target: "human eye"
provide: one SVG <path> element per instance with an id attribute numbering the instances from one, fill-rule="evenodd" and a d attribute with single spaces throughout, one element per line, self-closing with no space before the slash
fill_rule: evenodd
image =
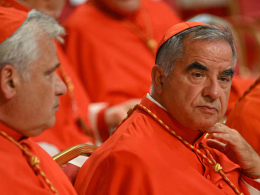
<path id="1" fill-rule="evenodd" d="M 46 81 L 47 80 L 50 82 L 52 82 L 55 76 L 56 72 L 55 70 L 50 70 L 52 71 L 47 71 L 45 74 Z"/>
<path id="2" fill-rule="evenodd" d="M 232 79 L 228 76 L 223 76 L 225 77 L 221 77 L 218 79 L 222 82 L 230 82 L 231 80 Z"/>
<path id="3" fill-rule="evenodd" d="M 202 73 L 198 72 L 193 72 L 192 75 L 194 78 L 202 78 L 204 75 Z"/>
<path id="4" fill-rule="evenodd" d="M 54 73 L 54 71 L 49 71 L 45 73 L 46 78 L 47 77 L 51 77 Z"/>
<path id="5" fill-rule="evenodd" d="M 190 73 L 190 77 L 189 77 L 191 82 L 195 84 L 198 84 L 204 81 L 206 77 L 205 73 L 199 71 L 195 71 Z"/>
<path id="6" fill-rule="evenodd" d="M 230 86 L 231 81 L 232 77 L 227 75 L 228 76 L 223 76 L 219 77 L 219 79 L 220 85 L 223 89 L 228 87 L 229 86 Z"/>

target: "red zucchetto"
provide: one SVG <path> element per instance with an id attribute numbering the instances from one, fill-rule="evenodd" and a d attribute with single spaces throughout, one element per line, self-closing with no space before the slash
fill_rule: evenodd
<path id="1" fill-rule="evenodd" d="M 2 7 L 0 5 L 0 44 L 3 42 L 8 38 L 14 34 L 17 30 L 23 23 L 26 20 L 28 13 L 22 11 L 16 10 L 18 9 Z"/>
<path id="2" fill-rule="evenodd" d="M 168 39 L 177 34 L 187 29 L 197 26 L 204 25 L 208 25 L 208 24 L 200 22 L 189 21 L 187 22 L 179 23 L 171 27 L 164 35 L 159 44 L 157 48 L 157 52 L 155 53 L 157 53 L 159 49 Z"/>

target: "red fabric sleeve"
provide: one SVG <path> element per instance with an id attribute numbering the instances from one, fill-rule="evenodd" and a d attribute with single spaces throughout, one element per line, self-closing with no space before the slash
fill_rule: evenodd
<path id="1" fill-rule="evenodd" d="M 102 140 L 102 142 L 106 141 L 109 137 L 110 136 L 109 129 L 109 128 L 106 123 L 105 118 L 105 112 L 107 108 L 108 107 L 104 108 L 101 110 L 99 112 L 97 116 L 97 126 L 100 137 Z"/>

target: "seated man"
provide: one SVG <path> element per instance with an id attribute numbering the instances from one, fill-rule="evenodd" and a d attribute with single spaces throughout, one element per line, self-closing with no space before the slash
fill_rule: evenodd
<path id="1" fill-rule="evenodd" d="M 0 180 L 1 194 L 71 194 L 77 194 L 64 173 L 48 154 L 28 137 L 40 135 L 44 130 L 53 126 L 55 122 L 55 115 L 59 106 L 59 96 L 66 93 L 66 87 L 60 78 L 56 73 L 56 69 L 60 64 L 57 58 L 55 44 L 53 39 L 61 40 L 60 35 L 64 33 L 64 29 L 53 19 L 34 10 L 28 13 L 9 8 L 0 7 L 0 103 L 0 148 L 1 164 L 0 169 L 1 175 Z"/>
<path id="2" fill-rule="evenodd" d="M 75 185 L 76 191 L 81 195 L 89 194 L 94 195 L 131 195 L 142 195 L 203 194 L 253 194 L 260 189 L 260 183 L 242 174 L 241 170 L 251 177 L 260 174 L 260 159 L 258 155 L 242 137 L 235 131 L 221 124 L 216 124 L 226 111 L 236 59 L 236 53 L 231 32 L 227 29 L 222 29 L 202 23 L 191 22 L 177 24 L 168 30 L 160 43 L 156 58 L 156 64 L 152 70 L 152 82 L 151 93 L 144 97 L 141 104 L 137 105 L 132 112 L 128 112 L 129 116 L 114 132 L 112 136 L 102 145 L 93 154 L 80 170 Z M 214 140 L 205 139 L 207 131 L 216 138 L 229 142 L 226 146 Z M 218 150 L 226 152 L 227 156 L 223 153 Z"/>

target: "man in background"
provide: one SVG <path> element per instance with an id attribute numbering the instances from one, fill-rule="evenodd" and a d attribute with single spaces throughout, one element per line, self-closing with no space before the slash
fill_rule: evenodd
<path id="1" fill-rule="evenodd" d="M 65 43 L 65 51 L 84 87 L 89 93 L 91 102 L 104 102 L 111 106 L 120 104 L 123 102 L 136 98 L 142 98 L 150 86 L 151 80 L 149 74 L 152 67 L 151 65 L 154 60 L 156 47 L 164 32 L 171 26 L 181 21 L 180 19 L 166 3 L 162 1 L 144 0 L 90 0 L 80 6 L 75 10 L 64 24 L 67 31 L 67 35 Z M 109 136 L 110 132 L 102 132 L 102 137 L 105 141 Z"/>

